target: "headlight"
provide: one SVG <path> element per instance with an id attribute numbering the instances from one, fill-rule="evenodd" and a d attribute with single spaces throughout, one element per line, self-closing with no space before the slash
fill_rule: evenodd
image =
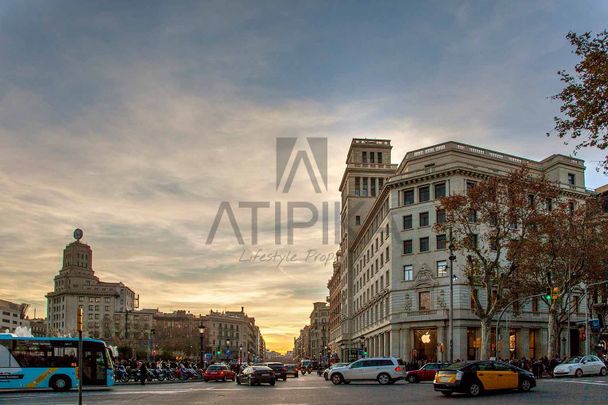
<path id="1" fill-rule="evenodd" d="M 457 371 L 456 377 L 456 381 L 460 381 L 461 380 L 463 376 L 463 372 L 461 371 Z"/>

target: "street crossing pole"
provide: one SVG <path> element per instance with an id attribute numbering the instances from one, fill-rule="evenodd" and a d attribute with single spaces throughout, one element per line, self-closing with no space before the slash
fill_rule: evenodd
<path id="1" fill-rule="evenodd" d="M 83 311 L 82 307 L 79 307 L 77 313 L 77 329 L 79 337 L 78 346 L 78 382 L 78 404 L 82 405 L 82 397 L 83 375 L 83 328 Z"/>

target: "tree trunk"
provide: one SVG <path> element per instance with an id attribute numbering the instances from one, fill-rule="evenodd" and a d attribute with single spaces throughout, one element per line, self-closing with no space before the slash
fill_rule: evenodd
<path id="1" fill-rule="evenodd" d="M 492 322 L 491 317 L 485 317 L 482 319 L 480 319 L 481 323 L 481 332 L 480 355 L 480 360 L 486 360 L 488 359 L 493 355 L 490 353 L 491 349 L 490 339 L 491 335 L 491 326 Z"/>
<path id="2" fill-rule="evenodd" d="M 549 308 L 548 331 L 548 337 L 547 358 L 552 359 L 556 353 L 559 353 L 558 347 L 559 341 L 559 335 L 558 328 L 556 303 L 551 303 Z"/>

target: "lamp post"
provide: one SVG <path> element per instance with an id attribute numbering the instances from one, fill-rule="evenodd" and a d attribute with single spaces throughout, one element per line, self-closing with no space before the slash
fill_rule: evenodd
<path id="1" fill-rule="evenodd" d="M 230 339 L 227 339 L 226 342 L 226 358 L 229 362 L 230 358 L 228 353 L 230 349 Z"/>
<path id="2" fill-rule="evenodd" d="M 340 352 L 341 358 L 342 359 L 338 360 L 344 362 L 345 360 L 344 352 L 345 348 L 345 344 L 343 343 L 341 343 L 340 346 Z M 346 359 L 347 362 L 350 362 L 350 354 Z"/>
<path id="3" fill-rule="evenodd" d="M 453 314 L 454 310 L 453 299 L 453 283 L 454 279 L 453 268 L 453 263 L 456 258 L 454 254 L 454 250 L 452 230 L 450 226 L 449 231 L 449 263 L 450 261 L 449 270 L 449 292 L 448 327 L 449 331 L 448 352 L 448 360 L 451 364 L 453 361 Z"/>
<path id="4" fill-rule="evenodd" d="M 243 348 L 241 344 L 239 347 L 239 365 L 243 364 L 242 363 L 242 356 Z"/>
<path id="5" fill-rule="evenodd" d="M 204 339 L 205 327 L 202 322 L 198 327 L 199 332 L 200 346 L 200 356 L 201 368 L 204 368 Z"/>

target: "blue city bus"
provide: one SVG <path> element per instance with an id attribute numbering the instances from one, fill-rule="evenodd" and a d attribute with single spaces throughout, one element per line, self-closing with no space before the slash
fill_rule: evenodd
<path id="1" fill-rule="evenodd" d="M 19 337 L 13 334 L 0 333 L 0 390 L 7 389 L 36 389 L 51 388 L 56 391 L 66 391 L 79 386 L 78 373 L 78 338 L 30 337 Z M 107 387 L 114 385 L 114 376 L 112 360 L 105 343 L 101 340 L 85 338 L 83 342 L 83 386 Z"/>

